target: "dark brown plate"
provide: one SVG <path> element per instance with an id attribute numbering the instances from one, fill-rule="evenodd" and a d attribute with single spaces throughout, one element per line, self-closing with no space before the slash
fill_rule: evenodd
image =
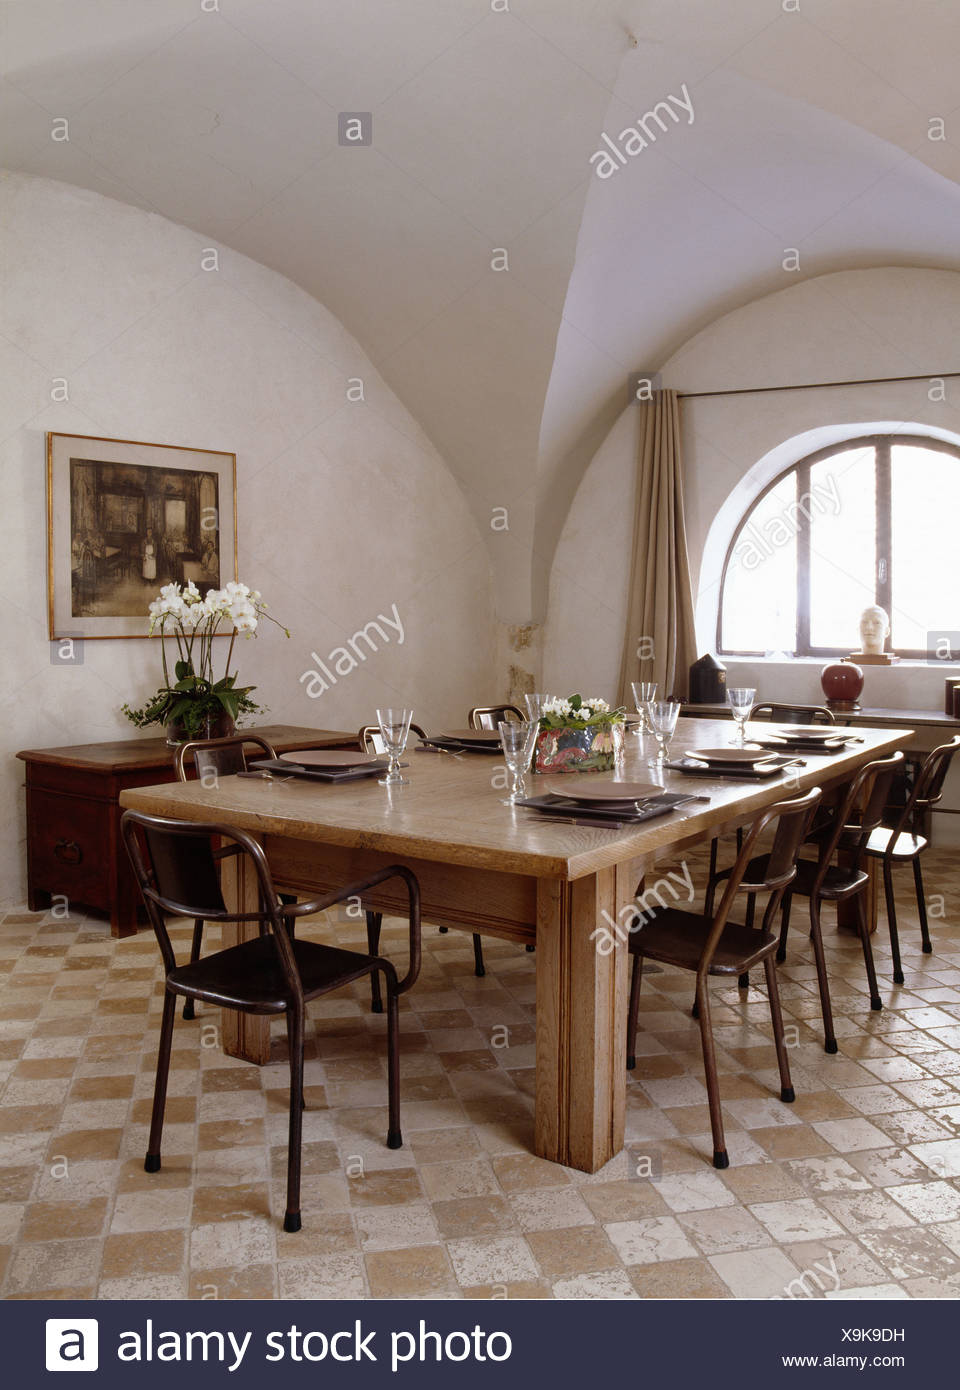
<path id="1" fill-rule="evenodd" d="M 299 766 L 335 770 L 373 766 L 386 766 L 389 760 L 385 755 L 367 754 L 351 750 L 306 749 L 278 754 L 281 761 Z"/>

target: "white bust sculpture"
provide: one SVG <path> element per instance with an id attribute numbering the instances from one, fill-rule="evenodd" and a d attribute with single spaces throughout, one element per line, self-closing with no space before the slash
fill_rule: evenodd
<path id="1" fill-rule="evenodd" d="M 860 618 L 860 629 L 861 649 L 864 655 L 879 655 L 883 653 L 886 639 L 890 632 L 890 620 L 885 610 L 877 605 L 871 605 L 864 609 Z"/>

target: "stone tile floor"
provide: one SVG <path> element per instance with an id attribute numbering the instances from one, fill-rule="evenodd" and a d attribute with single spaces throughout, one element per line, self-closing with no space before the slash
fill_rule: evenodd
<path id="1" fill-rule="evenodd" d="M 8 911 L 0 924 L 0 1290 L 5 1299 L 461 1298 L 797 1298 L 958 1297 L 960 1288 L 960 879 L 954 855 L 936 850 L 925 858 L 936 953 L 921 955 L 909 872 L 898 884 L 906 985 L 892 986 L 884 922 L 875 943 L 886 1009 L 870 1013 L 858 942 L 826 928 L 840 1053 L 824 1055 L 810 943 L 798 929 L 780 976 L 797 1101 L 781 1105 L 766 1000 L 756 985 L 746 995 L 716 982 L 714 1011 L 731 1168 L 714 1171 L 697 1027 L 689 1015 L 691 977 L 664 970 L 645 979 L 637 1069 L 628 1082 L 627 1150 L 591 1177 L 532 1156 L 535 958 L 510 944 L 486 940 L 487 977 L 474 978 L 469 936 L 424 928 L 424 971 L 402 1012 L 404 1148 L 386 1150 L 384 1018 L 370 1014 L 364 985 L 312 1006 L 307 1067 L 302 1233 L 283 1234 L 287 1072 L 281 1035 L 274 1040 L 276 1064 L 260 1069 L 226 1058 L 219 1049 L 216 1010 L 176 1027 L 161 1173 L 143 1173 L 161 995 L 158 951 L 149 932 L 115 943 L 101 920 Z M 347 944 L 362 941 L 361 924 L 343 916 L 309 928 Z M 384 944 L 401 957 L 403 930 L 388 923 Z"/>

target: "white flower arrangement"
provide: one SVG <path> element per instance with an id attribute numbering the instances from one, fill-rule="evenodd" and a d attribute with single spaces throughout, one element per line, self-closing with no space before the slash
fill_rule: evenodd
<path id="1" fill-rule="evenodd" d="M 612 709 L 608 702 L 598 697 L 583 698 L 577 693 L 566 698 L 552 697 L 542 704 L 540 724 L 542 729 L 573 728 L 585 728 L 593 725 L 622 722 L 625 715 L 624 708 Z"/>
<path id="2" fill-rule="evenodd" d="M 149 605 L 150 635 L 160 635 L 164 685 L 139 711 L 123 705 L 123 712 L 137 727 L 180 721 L 194 738 L 213 717 L 223 713 L 235 721 L 239 716 L 258 712 L 260 708 L 249 696 L 253 687 L 236 687 L 236 674 L 229 674 L 236 635 L 255 636 L 263 618 L 282 626 L 266 612 L 266 604 L 260 592 L 236 581 L 202 595 L 192 580 L 184 585 L 169 582 Z M 213 668 L 214 638 L 228 622 L 231 638 L 222 679 L 216 681 Z M 178 657 L 175 663 L 175 682 L 171 684 L 167 661 L 166 640 L 169 635 L 176 641 Z"/>

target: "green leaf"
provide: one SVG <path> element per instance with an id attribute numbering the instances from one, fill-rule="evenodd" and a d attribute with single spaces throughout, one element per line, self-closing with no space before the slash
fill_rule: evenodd
<path id="1" fill-rule="evenodd" d="M 182 681 L 186 677 L 192 673 L 190 662 L 182 659 L 176 662 L 175 667 L 175 674 L 178 681 Z"/>
<path id="2" fill-rule="evenodd" d="M 236 721 L 240 711 L 241 700 L 238 694 L 229 690 L 220 690 L 216 692 L 216 696 L 225 711 Z"/>
<path id="3" fill-rule="evenodd" d="M 582 706 L 582 699 L 579 694 L 575 694 L 570 697 L 570 705 L 573 710 L 579 710 Z"/>

